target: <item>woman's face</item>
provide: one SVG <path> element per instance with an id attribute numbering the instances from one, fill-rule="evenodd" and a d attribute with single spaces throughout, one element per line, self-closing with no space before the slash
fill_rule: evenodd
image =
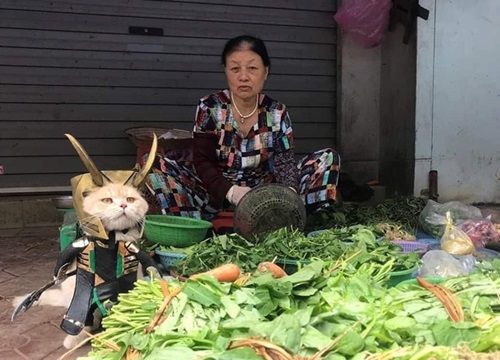
<path id="1" fill-rule="evenodd" d="M 244 99 L 252 98 L 262 91 L 266 79 L 268 74 L 268 67 L 264 66 L 262 59 L 258 54 L 248 49 L 242 49 L 230 53 L 226 58 L 225 72 L 230 91 L 237 97 Z"/>

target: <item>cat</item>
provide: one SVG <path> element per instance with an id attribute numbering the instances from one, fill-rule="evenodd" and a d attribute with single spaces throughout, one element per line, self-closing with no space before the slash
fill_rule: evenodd
<path id="1" fill-rule="evenodd" d="M 128 235 L 133 230 L 139 231 L 135 225 L 142 222 L 148 210 L 148 204 L 137 189 L 128 185 L 108 184 L 89 194 L 83 199 L 83 209 L 88 215 L 99 217 L 106 230 L 120 232 L 121 230 L 132 229 L 125 234 L 120 234 L 126 237 L 118 240 L 137 240 L 140 235 L 138 232 Z"/>
<path id="2" fill-rule="evenodd" d="M 109 184 L 100 187 L 83 198 L 83 209 L 88 215 L 99 218 L 107 231 L 115 231 L 117 241 L 137 241 L 141 236 L 141 226 L 136 226 L 143 222 L 148 209 L 148 204 L 139 191 L 131 185 Z M 57 287 L 45 291 L 34 305 L 39 306 L 59 306 L 67 309 L 70 305 L 72 300 L 76 281 L 75 276 L 70 276 Z M 67 335 L 63 344 L 65 348 L 72 349 L 87 338 L 86 331 L 89 332 L 95 331 L 100 325 L 100 321 L 102 317 L 99 311 L 94 312 L 94 325 L 85 327 L 81 333 L 75 336 Z M 25 299 L 27 295 L 14 297 L 13 306 L 16 306 Z M 142 272 L 140 265 L 137 274 L 140 279 Z M 76 268 L 76 262 L 71 268 Z"/>

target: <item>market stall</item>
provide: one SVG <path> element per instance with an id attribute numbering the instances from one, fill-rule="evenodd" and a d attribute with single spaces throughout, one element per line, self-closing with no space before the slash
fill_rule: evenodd
<path id="1" fill-rule="evenodd" d="M 443 216 L 434 204 L 420 198 L 390 199 L 379 205 L 344 204 L 333 207 L 309 217 L 305 232 L 294 229 L 280 228 L 256 239 L 246 238 L 236 233 L 214 235 L 183 247 L 169 245 L 168 237 L 160 243 L 146 240 L 143 245 L 155 252 L 165 271 L 165 277 L 139 280 L 131 292 L 120 295 L 119 301 L 103 321 L 104 331 L 92 337 L 92 350 L 86 359 L 159 359 L 176 357 L 180 359 L 368 359 L 492 359 L 500 356 L 500 254 L 483 246 L 498 243 L 498 225 L 478 214 L 473 207 L 466 206 L 467 214 L 458 209 L 457 204 L 439 204 L 448 207 Z M 422 230 L 434 220 L 434 234 Z M 436 255 L 441 262 L 436 267 Z"/>

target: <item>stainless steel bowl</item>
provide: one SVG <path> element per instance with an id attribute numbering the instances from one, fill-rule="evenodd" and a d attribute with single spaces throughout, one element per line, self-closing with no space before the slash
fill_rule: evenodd
<path id="1" fill-rule="evenodd" d="M 60 196 L 52 198 L 52 200 L 56 208 L 63 209 L 69 209 L 73 208 L 73 200 L 72 196 Z"/>

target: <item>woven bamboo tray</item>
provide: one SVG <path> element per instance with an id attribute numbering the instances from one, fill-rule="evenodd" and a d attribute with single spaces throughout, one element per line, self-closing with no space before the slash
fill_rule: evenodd
<path id="1" fill-rule="evenodd" d="M 182 149 L 190 147 L 192 143 L 192 132 L 184 130 L 155 127 L 133 127 L 125 130 L 125 132 L 133 143 L 138 147 L 150 147 L 152 143 L 153 133 L 158 137 L 168 132 L 175 138 L 169 139 L 158 139 L 158 146 L 164 150 L 177 149 Z"/>

